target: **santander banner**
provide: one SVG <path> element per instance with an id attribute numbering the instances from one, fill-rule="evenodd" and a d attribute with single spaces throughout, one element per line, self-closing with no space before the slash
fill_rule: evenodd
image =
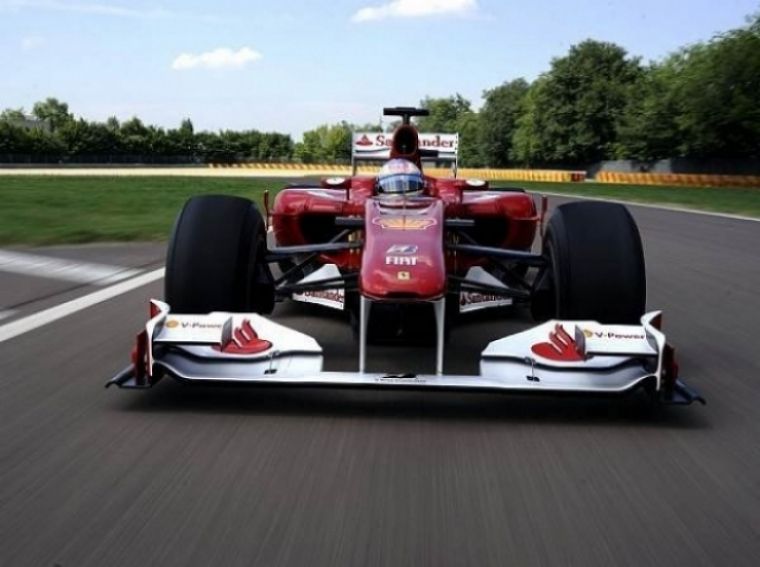
<path id="1" fill-rule="evenodd" d="M 390 155 L 390 149 L 393 137 L 393 133 L 385 133 L 355 132 L 353 136 L 352 149 L 353 156 L 359 159 L 365 158 L 370 159 L 388 159 Z M 458 134 L 419 133 L 420 146 L 422 149 L 437 150 L 442 160 L 455 160 L 458 149 Z"/>

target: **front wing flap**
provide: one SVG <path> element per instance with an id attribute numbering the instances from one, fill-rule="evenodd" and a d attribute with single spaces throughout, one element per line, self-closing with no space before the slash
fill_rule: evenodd
<path id="1" fill-rule="evenodd" d="M 164 374 L 183 382 L 205 384 L 248 384 L 311 387 L 336 387 L 498 391 L 552 394 L 623 394 L 644 387 L 664 403 L 685 404 L 705 401 L 667 369 L 665 336 L 657 329 L 659 313 L 647 314 L 638 326 L 601 325 L 592 321 L 551 321 L 490 343 L 481 355 L 480 375 L 433 375 L 356 372 L 327 372 L 322 370 L 322 350 L 313 338 L 256 314 L 213 313 L 208 315 L 173 315 L 166 303 L 151 301 L 153 316 L 140 336 L 146 344 L 135 350 L 146 354 L 109 381 L 107 385 L 138 389 L 151 388 Z"/>

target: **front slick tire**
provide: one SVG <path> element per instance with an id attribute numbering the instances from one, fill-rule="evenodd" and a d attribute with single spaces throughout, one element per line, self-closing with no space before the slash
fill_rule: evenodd
<path id="1" fill-rule="evenodd" d="M 175 313 L 206 313 L 218 311 L 270 313 L 274 304 L 274 291 L 271 275 L 265 260 L 266 250 L 266 238 L 263 220 L 254 203 L 247 199 L 231 196 L 209 195 L 194 197 L 187 201 L 177 219 L 168 249 L 165 282 L 165 299 Z"/>
<path id="2" fill-rule="evenodd" d="M 636 223 L 628 210 L 623 205 L 600 202 L 576 202 L 559 206 L 548 223 L 544 243 L 544 254 L 549 263 L 549 283 L 543 291 L 539 291 L 534 312 L 542 314 L 537 318 L 552 317 L 571 320 L 593 320 L 607 324 L 639 324 L 646 307 L 646 279 L 642 243 Z"/>

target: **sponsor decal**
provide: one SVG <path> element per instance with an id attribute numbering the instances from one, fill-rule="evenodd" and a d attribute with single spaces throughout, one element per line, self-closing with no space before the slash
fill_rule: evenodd
<path id="1" fill-rule="evenodd" d="M 183 329 L 221 329 L 224 324 L 216 323 L 211 323 L 200 321 L 179 321 L 174 319 L 170 319 L 165 323 L 165 327 L 172 329 L 179 327 Z"/>
<path id="2" fill-rule="evenodd" d="M 302 292 L 298 295 L 309 298 L 318 299 L 343 303 L 345 299 L 345 294 L 343 289 L 333 289 L 329 290 L 311 290 Z"/>
<path id="3" fill-rule="evenodd" d="M 377 217 L 372 220 L 373 224 L 381 226 L 383 229 L 394 230 L 424 230 L 437 224 L 437 220 L 433 218 L 417 217 L 410 217 L 404 216 L 402 217 Z"/>
<path id="4" fill-rule="evenodd" d="M 460 292 L 459 305 L 459 309 L 460 313 L 465 313 L 478 310 L 512 305 L 513 301 L 511 298 L 499 295 L 476 292 Z"/>
<path id="5" fill-rule="evenodd" d="M 465 306 L 485 303 L 498 302 L 507 299 L 503 296 L 491 294 L 487 294 L 478 292 L 462 292 L 460 295 L 460 305 Z"/>
<path id="6" fill-rule="evenodd" d="M 579 352 L 577 343 L 565 330 L 561 324 L 557 324 L 554 329 L 549 334 L 549 341 L 539 343 L 532 345 L 531 350 L 534 354 L 542 358 L 556 361 L 569 362 L 583 361 L 586 358 Z"/>
<path id="7" fill-rule="evenodd" d="M 392 255 L 412 255 L 417 253 L 418 249 L 418 245 L 395 244 L 388 248 L 387 254 Z"/>
<path id="8" fill-rule="evenodd" d="M 458 134 L 419 133 L 419 144 L 421 148 L 430 148 L 447 150 L 454 153 L 458 147 Z M 358 146 L 365 149 L 373 148 L 382 149 L 391 148 L 393 141 L 393 135 L 385 133 L 356 133 L 354 136 L 354 146 Z"/>
<path id="9" fill-rule="evenodd" d="M 402 384 L 425 384 L 429 381 L 425 378 L 413 375 L 390 375 L 386 376 L 375 377 L 375 383 Z"/>
<path id="10" fill-rule="evenodd" d="M 411 273 L 407 271 L 399 271 L 397 274 L 397 279 L 403 281 L 410 281 L 411 279 Z"/>
<path id="11" fill-rule="evenodd" d="M 454 149 L 457 144 L 457 135 L 452 135 L 430 134 L 428 135 L 419 135 L 420 147 L 425 148 L 435 148 Z"/>
<path id="12" fill-rule="evenodd" d="M 333 288 L 335 289 L 317 290 L 312 290 L 294 293 L 292 297 L 294 300 L 321 305 L 336 309 L 343 310 L 345 305 L 345 290 L 342 288 Z"/>
<path id="13" fill-rule="evenodd" d="M 606 339 L 629 340 L 642 340 L 647 338 L 644 334 L 629 333 L 625 334 L 612 331 L 593 331 L 589 329 L 582 329 L 584 335 L 588 338 Z"/>
<path id="14" fill-rule="evenodd" d="M 418 258 L 415 256 L 386 256 L 385 261 L 385 265 L 398 266 L 416 266 Z"/>

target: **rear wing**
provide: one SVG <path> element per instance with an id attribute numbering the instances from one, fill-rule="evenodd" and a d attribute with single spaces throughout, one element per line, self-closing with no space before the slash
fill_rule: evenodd
<path id="1" fill-rule="evenodd" d="M 352 166 L 353 174 L 356 174 L 358 165 L 363 162 L 368 163 L 384 162 L 390 159 L 393 133 L 373 132 L 354 132 L 352 139 Z M 459 138 L 458 134 L 428 133 L 419 133 L 419 146 L 422 161 L 426 162 L 443 163 L 452 167 L 453 174 L 456 178 L 458 164 L 458 146 Z"/>

